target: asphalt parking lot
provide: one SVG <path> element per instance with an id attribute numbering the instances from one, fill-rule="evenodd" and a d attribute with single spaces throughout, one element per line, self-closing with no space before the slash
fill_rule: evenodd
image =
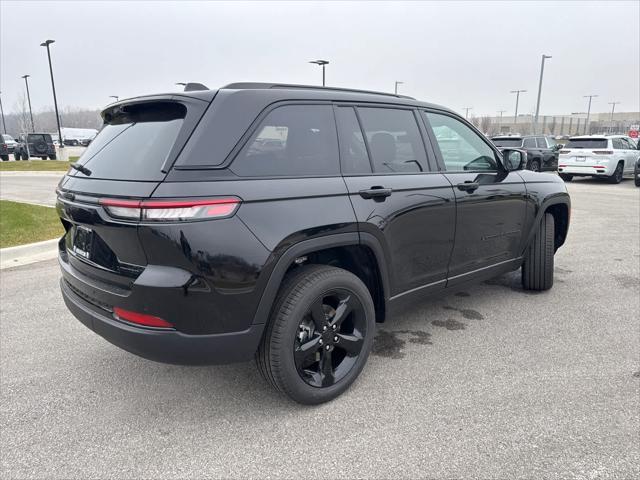
<path id="1" fill-rule="evenodd" d="M 319 407 L 301 407 L 270 391 L 251 364 L 208 367 L 177 367 L 144 361 L 112 346 L 81 325 L 66 310 L 59 294 L 56 260 L 3 271 L 0 294 L 0 377 L 1 465 L 3 478 L 136 477 L 216 477 L 537 478 L 640 478 L 640 192 L 629 179 L 616 186 L 592 180 L 578 180 L 568 184 L 573 204 L 569 241 L 556 255 L 555 286 L 549 293 L 529 294 L 520 290 L 518 273 L 503 276 L 449 296 L 429 300 L 380 326 L 373 355 L 360 378 L 344 396 Z"/>

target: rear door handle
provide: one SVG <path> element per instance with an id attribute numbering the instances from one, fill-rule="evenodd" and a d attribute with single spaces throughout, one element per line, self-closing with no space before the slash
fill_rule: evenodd
<path id="1" fill-rule="evenodd" d="M 462 191 L 472 192 L 479 188 L 480 184 L 476 182 L 467 181 L 467 182 L 457 184 L 457 188 Z"/>
<path id="2" fill-rule="evenodd" d="M 382 200 L 387 197 L 391 195 L 393 190 L 390 188 L 385 188 L 381 186 L 374 186 L 369 189 L 362 190 L 358 191 L 360 196 L 365 199 L 373 199 Z"/>

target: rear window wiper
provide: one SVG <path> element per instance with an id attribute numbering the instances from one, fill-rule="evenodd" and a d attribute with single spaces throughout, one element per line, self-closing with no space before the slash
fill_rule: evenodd
<path id="1" fill-rule="evenodd" d="M 89 169 L 80 164 L 76 163 L 70 163 L 70 167 L 86 175 L 86 176 L 90 176 L 93 172 Z"/>

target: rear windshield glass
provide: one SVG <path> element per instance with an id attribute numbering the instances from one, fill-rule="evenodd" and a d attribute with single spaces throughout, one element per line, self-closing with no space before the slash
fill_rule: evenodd
<path id="1" fill-rule="evenodd" d="M 522 145 L 522 140 L 518 138 L 494 138 L 496 139 L 492 139 L 492 141 L 496 146 L 501 147 L 518 147 Z"/>
<path id="2" fill-rule="evenodd" d="M 182 104 L 169 102 L 159 102 L 125 106 L 113 113 L 105 114 L 105 125 L 91 143 L 78 162 L 92 172 L 89 178 L 121 180 L 161 180 L 164 176 L 161 169 L 168 156 L 181 128 L 187 110 Z M 83 172 L 73 171 L 72 175 L 86 176 Z"/>
<path id="3" fill-rule="evenodd" d="M 608 139 L 600 139 L 588 138 L 586 139 L 570 139 L 565 148 L 582 149 L 587 149 L 606 148 L 608 143 Z"/>
<path id="4" fill-rule="evenodd" d="M 31 142 L 36 142 L 40 141 L 51 142 L 51 136 L 47 134 L 29 134 L 28 137 L 28 141 Z"/>

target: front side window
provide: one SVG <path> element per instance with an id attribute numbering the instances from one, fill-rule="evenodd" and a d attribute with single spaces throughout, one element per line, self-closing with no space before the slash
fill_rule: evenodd
<path id="1" fill-rule="evenodd" d="M 335 124 L 332 107 L 328 105 L 287 105 L 276 108 L 267 115 L 233 162 L 230 168 L 235 173 L 241 176 L 287 176 L 334 175 L 339 173 L 338 158 L 338 149 Z"/>
<path id="2" fill-rule="evenodd" d="M 547 147 L 547 145 L 544 137 L 536 137 L 536 139 L 537 147 L 540 148 L 546 149 Z"/>
<path id="3" fill-rule="evenodd" d="M 402 173 L 421 172 L 425 170 L 426 160 L 426 154 L 418 126 L 413 111 L 389 108 L 358 107 L 358 111 L 366 137 L 375 173 Z"/>
<path id="4" fill-rule="evenodd" d="M 425 116 L 433 131 L 447 171 L 497 171 L 498 168 L 494 152 L 488 144 L 474 131 L 462 122 L 448 115 L 426 112 Z"/>

